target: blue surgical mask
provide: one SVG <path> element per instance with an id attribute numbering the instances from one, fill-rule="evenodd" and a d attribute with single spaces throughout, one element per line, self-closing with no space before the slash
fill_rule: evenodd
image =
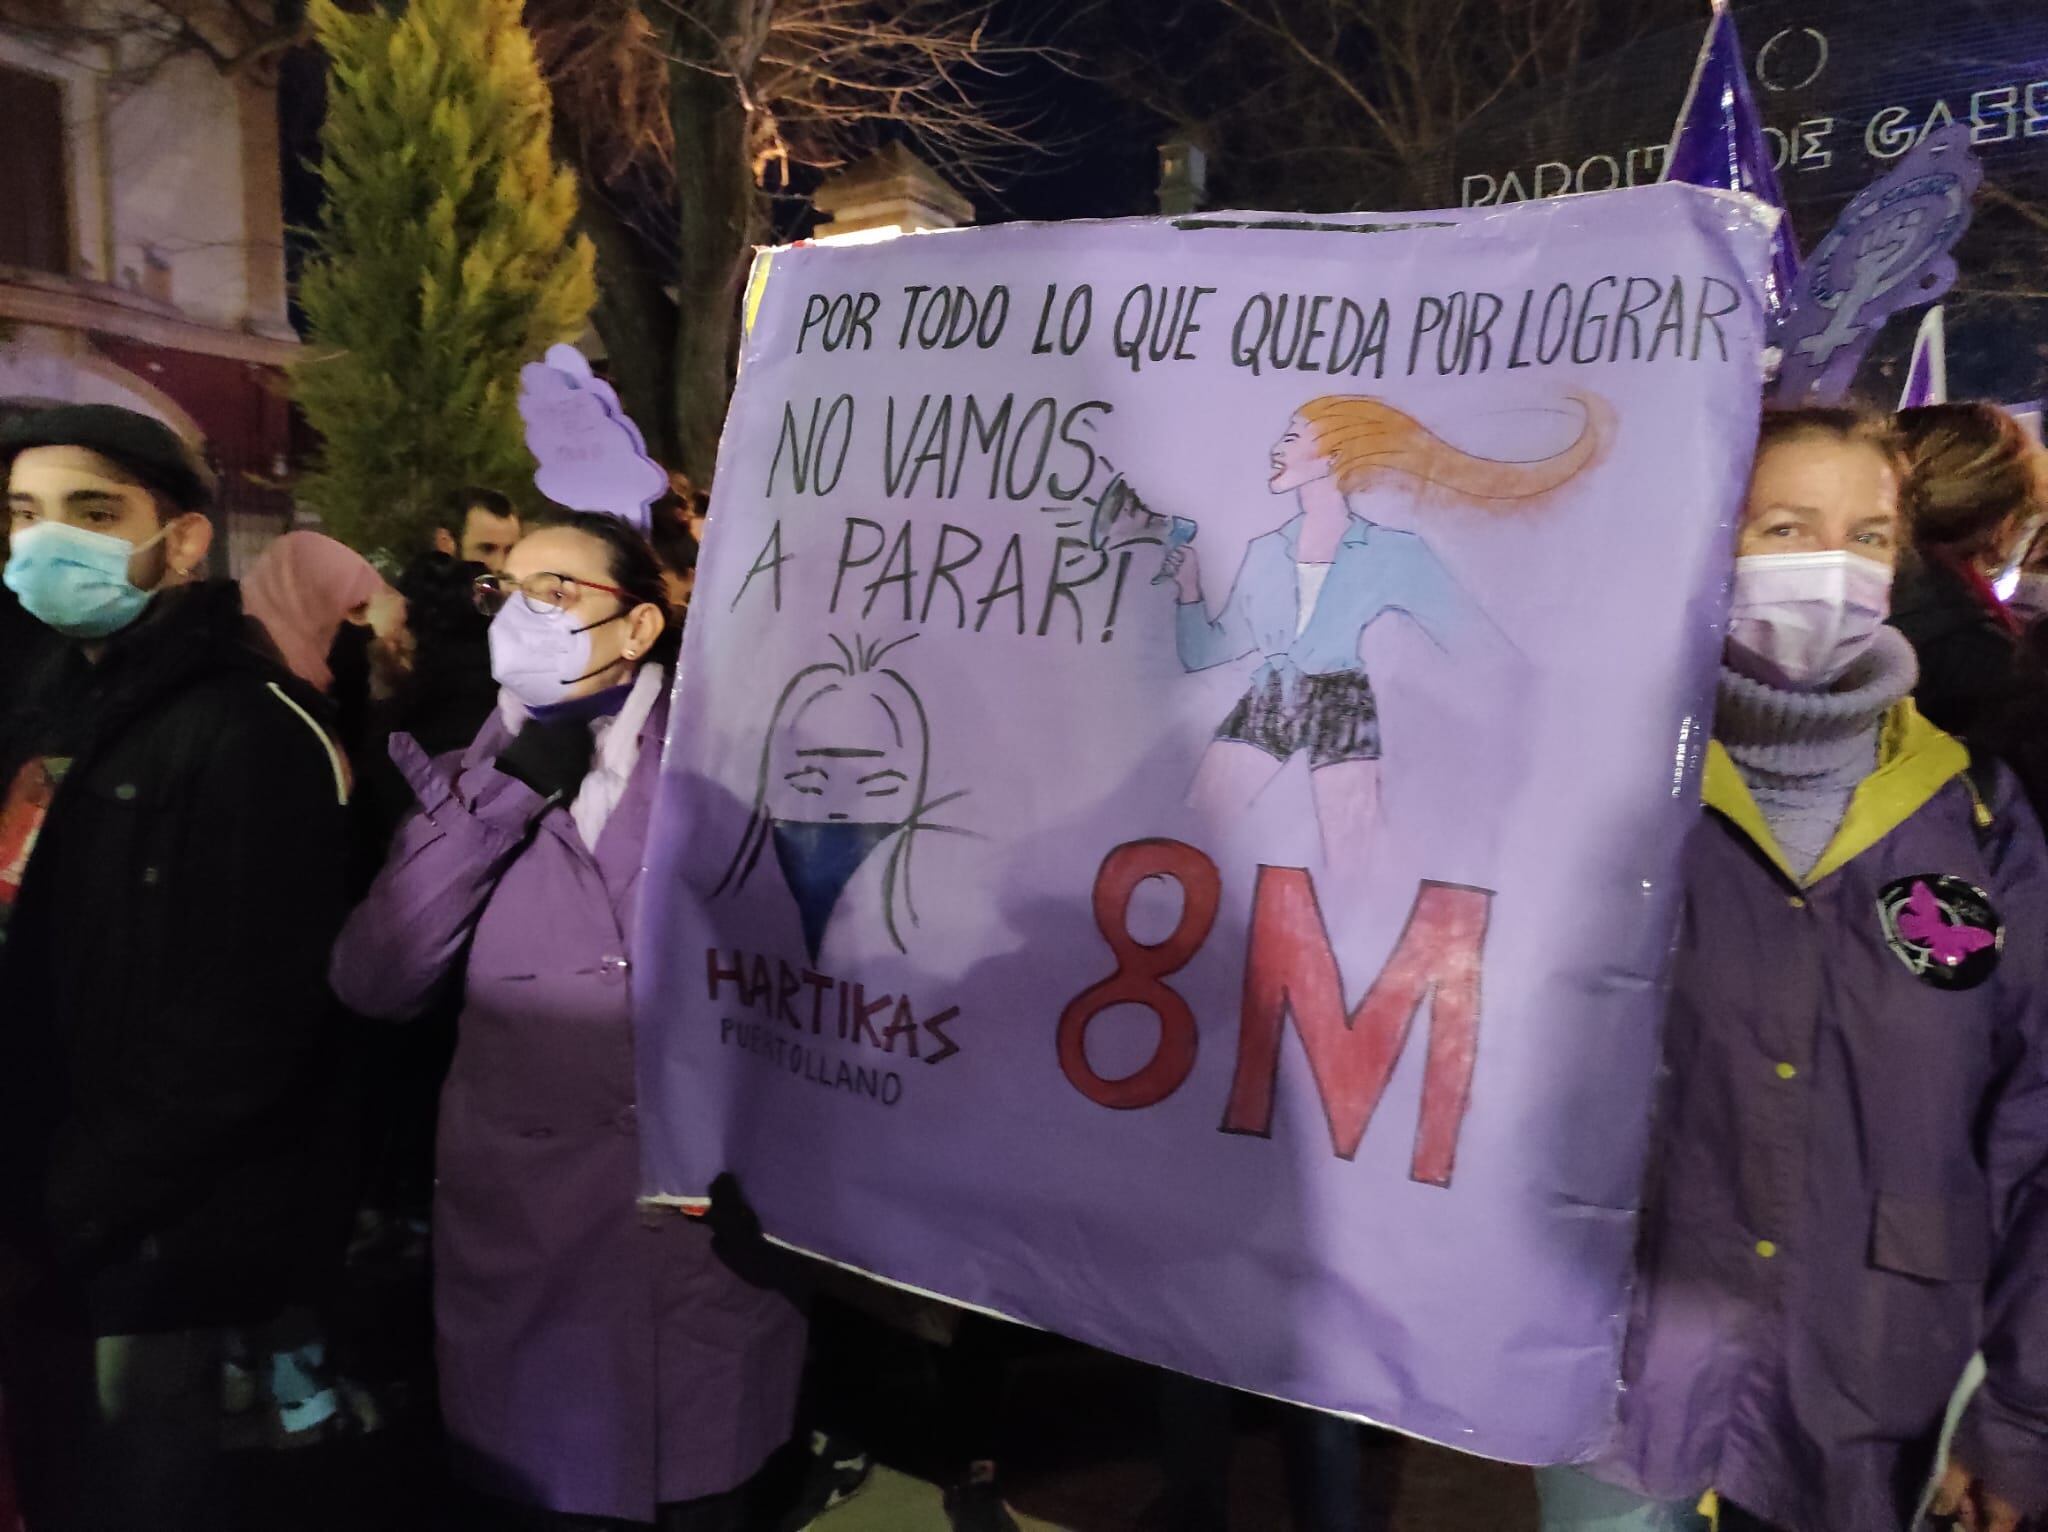
<path id="1" fill-rule="evenodd" d="M 154 593 L 131 584 L 127 573 L 131 557 L 154 546 L 169 532 L 167 527 L 140 544 L 60 522 L 41 521 L 13 533 L 3 580 L 29 614 L 66 637 L 85 640 L 103 639 L 133 624 Z"/>

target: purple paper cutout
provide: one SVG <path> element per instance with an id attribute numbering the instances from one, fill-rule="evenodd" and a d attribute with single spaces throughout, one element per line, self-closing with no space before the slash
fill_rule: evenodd
<path id="1" fill-rule="evenodd" d="M 609 384 L 594 375 L 586 358 L 572 346 L 557 344 L 546 351 L 543 360 L 522 367 L 518 408 L 525 425 L 526 443 L 539 464 L 534 483 L 544 496 L 565 508 L 614 516 L 645 533 L 651 526 L 650 506 L 668 489 L 668 475 L 646 452 L 644 440 Z"/>
<path id="2" fill-rule="evenodd" d="M 1946 367 L 1944 308 L 1936 304 L 1927 313 L 1917 334 L 1906 381 L 1899 404 L 1901 410 L 1948 402 Z"/>
<path id="3" fill-rule="evenodd" d="M 1833 403 L 1847 396 L 1861 360 L 1886 321 L 1898 310 L 1942 298 L 1959 275 L 1950 252 L 1969 225 L 1972 198 L 1983 173 L 1970 149 L 1967 123 L 1932 130 L 1893 170 L 1856 195 L 1808 259 L 1795 292 L 1792 313 L 1782 332 L 1783 362 L 1777 386 L 1776 401 L 1788 405 Z"/>
<path id="4" fill-rule="evenodd" d="M 1748 77 L 1732 12 L 1719 5 L 1701 47 L 1687 99 L 1679 114 L 1668 149 L 1662 180 L 1745 192 L 1779 210 L 1781 216 L 1773 238 L 1773 263 L 1764 280 L 1765 307 L 1774 325 L 1786 322 L 1801 264 L 1796 239 Z"/>

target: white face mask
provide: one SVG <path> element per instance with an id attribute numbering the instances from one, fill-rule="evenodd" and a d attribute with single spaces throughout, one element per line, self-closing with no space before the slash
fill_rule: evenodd
<path id="1" fill-rule="evenodd" d="M 494 680 L 529 707 L 544 707 L 565 701 L 568 690 L 608 667 L 594 662 L 591 632 L 628 616 L 625 611 L 585 626 L 577 626 L 575 617 L 566 610 L 536 608 L 524 596 L 514 595 L 490 622 L 488 637 Z"/>
<path id="2" fill-rule="evenodd" d="M 1869 647 L 1888 616 L 1893 572 L 1889 566 L 1847 551 L 1743 556 L 1737 559 L 1728 641 L 1733 668 L 1789 690 L 1814 690 L 1835 682 Z"/>

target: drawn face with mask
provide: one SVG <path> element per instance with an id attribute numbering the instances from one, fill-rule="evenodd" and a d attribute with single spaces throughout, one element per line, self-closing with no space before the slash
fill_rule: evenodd
<path id="1" fill-rule="evenodd" d="M 893 943 L 902 950 L 905 926 L 916 921 L 910 898 L 909 838 L 922 828 L 939 829 L 922 816 L 947 799 L 928 799 L 929 735 L 923 704 L 901 673 L 880 664 L 889 646 L 844 651 L 845 660 L 807 667 L 785 687 L 768 727 L 749 828 L 720 888 L 738 888 L 770 850 L 798 907 L 807 950 L 815 962 L 844 889 L 870 857 L 894 838 L 881 888 L 884 922 Z"/>
<path id="2" fill-rule="evenodd" d="M 1728 642 L 1730 664 L 1745 674 L 1790 691 L 1821 690 L 1835 683 L 1867 649 L 1886 620 L 1900 537 L 1899 475 L 1889 455 L 1873 444 L 1816 431 L 1783 437 L 1763 447 L 1755 465 L 1738 548 Z"/>
<path id="3" fill-rule="evenodd" d="M 32 616 L 70 638 L 101 641 L 133 624 L 158 590 L 188 580 L 210 544 L 211 525 L 203 515 L 169 512 L 150 489 L 113 461 L 89 449 L 70 445 L 26 448 L 15 457 L 8 478 L 10 529 L 5 582 Z"/>

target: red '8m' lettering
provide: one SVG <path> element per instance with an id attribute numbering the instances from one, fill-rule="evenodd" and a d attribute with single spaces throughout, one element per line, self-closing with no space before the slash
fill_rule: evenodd
<path id="1" fill-rule="evenodd" d="M 1430 1035 L 1411 1179 L 1441 1187 L 1449 1184 L 1476 1061 L 1481 963 L 1492 895 L 1487 891 L 1432 882 L 1421 883 L 1399 942 L 1355 1010 L 1346 1013 L 1341 976 L 1309 875 L 1304 869 L 1262 867 L 1255 892 L 1237 1069 L 1223 1125 L 1228 1133 L 1270 1134 L 1283 1021 L 1291 1014 L 1305 1046 L 1337 1156 L 1352 1159 L 1383 1095 L 1424 999 L 1431 999 Z"/>
<path id="2" fill-rule="evenodd" d="M 1068 1004 L 1059 1022 L 1058 1043 L 1061 1068 L 1080 1092 L 1100 1105 L 1121 1109 L 1149 1108 L 1176 1092 L 1192 1070 L 1197 1052 L 1197 1024 L 1185 1000 L 1162 981 L 1185 966 L 1209 935 L 1220 903 L 1221 879 L 1211 859 L 1186 844 L 1169 840 L 1144 840 L 1121 845 L 1106 858 L 1097 876 L 1093 899 L 1096 922 L 1117 961 L 1116 971 Z M 1086 1057 L 1086 1031 L 1096 1015 L 1117 1004 L 1134 1004 L 1153 1011 L 1160 1023 L 1160 1040 L 1152 1059 L 1133 1074 L 1113 1081 L 1097 1074 Z M 1173 879 L 1182 889 L 1183 909 L 1174 931 L 1156 945 L 1139 942 L 1128 929 L 1129 903 L 1138 886 L 1153 877 Z"/>
<path id="3" fill-rule="evenodd" d="M 1423 881 L 1394 950 L 1354 1010 L 1345 1008 L 1343 979 L 1306 869 L 1261 867 L 1254 896 L 1236 1068 L 1222 1127 L 1225 1132 L 1267 1136 L 1274 1118 L 1280 1048 L 1286 1021 L 1292 1017 L 1310 1063 L 1335 1155 L 1354 1158 L 1426 1000 L 1431 1007 L 1420 1116 L 1410 1178 L 1440 1187 L 1449 1186 L 1476 1065 L 1482 960 L 1493 894 L 1487 890 Z M 1184 1084 L 1196 1059 L 1197 1027 L 1188 1003 L 1163 980 L 1189 963 L 1214 926 L 1221 881 L 1209 857 L 1177 841 L 1130 842 L 1106 857 L 1095 886 L 1095 918 L 1119 964 L 1114 974 L 1073 1000 L 1060 1019 L 1061 1066 L 1077 1089 L 1099 1104 L 1127 1109 L 1156 1105 Z M 1160 1042 L 1151 1061 L 1127 1078 L 1106 1081 L 1089 1067 L 1084 1048 L 1087 1025 L 1098 1012 L 1121 1002 L 1153 1009 L 1160 1022 Z M 1184 909 L 1175 931 L 1161 944 L 1140 944 L 1127 931 L 1129 900 L 1137 885 L 1152 876 L 1172 877 L 1183 889 Z"/>

